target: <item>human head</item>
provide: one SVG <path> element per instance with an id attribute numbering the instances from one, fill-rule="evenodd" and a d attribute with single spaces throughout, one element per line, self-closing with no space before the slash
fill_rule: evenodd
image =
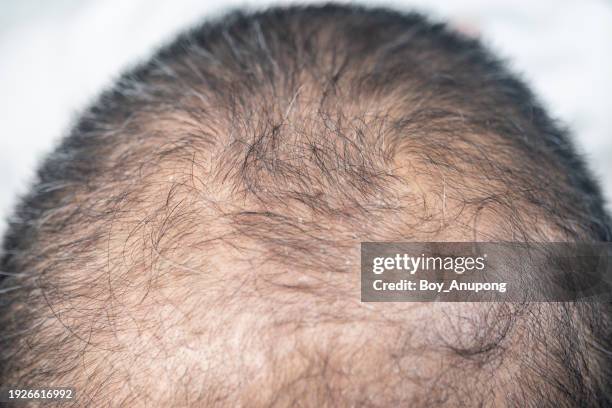
<path id="1" fill-rule="evenodd" d="M 350 6 L 331 6 L 275 8 L 255 14 L 234 13 L 186 32 L 146 62 L 125 74 L 82 115 L 68 136 L 41 167 L 36 184 L 15 213 L 4 243 L 0 351 L 0 377 L 5 385 L 76 385 L 81 405 L 312 405 L 421 406 L 435 405 L 604 406 L 608 403 L 609 315 L 608 304 L 470 304 L 368 305 L 358 302 L 359 241 L 609 241 L 610 225 L 598 188 L 575 151 L 565 131 L 552 120 L 523 83 L 481 45 L 419 15 Z"/>

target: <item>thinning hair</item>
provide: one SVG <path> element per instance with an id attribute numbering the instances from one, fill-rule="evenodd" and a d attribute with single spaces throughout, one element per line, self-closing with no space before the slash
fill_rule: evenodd
<path id="1" fill-rule="evenodd" d="M 537 303 L 529 304 L 363 304 L 359 302 L 359 241 L 609 241 L 611 229 L 599 188 L 577 154 L 565 130 L 553 121 L 521 80 L 480 44 L 418 14 L 351 6 L 281 7 L 249 14 L 236 12 L 186 32 L 143 64 L 126 73 L 82 114 L 70 133 L 39 169 L 38 179 L 13 216 L 4 242 L 0 289 L 0 384 L 77 386 L 77 405 L 114 406 L 160 405 L 333 406 L 610 406 L 610 304 Z"/>

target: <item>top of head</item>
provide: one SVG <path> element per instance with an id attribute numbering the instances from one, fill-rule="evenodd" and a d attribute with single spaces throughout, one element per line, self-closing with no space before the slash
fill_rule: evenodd
<path id="1" fill-rule="evenodd" d="M 530 388 L 556 389 L 544 379 L 519 382 L 516 377 L 530 371 L 516 358 L 502 364 L 496 350 L 533 355 L 538 336 L 522 337 L 534 321 L 514 318 L 525 310 L 507 304 L 496 307 L 433 305 L 428 306 L 384 305 L 367 307 L 358 301 L 359 241 L 608 240 L 609 228 L 598 191 L 563 132 L 553 123 L 524 86 L 474 40 L 464 38 L 418 15 L 340 6 L 276 9 L 252 15 L 234 14 L 184 34 L 149 61 L 126 75 L 91 107 L 40 171 L 40 183 L 24 202 L 5 243 L 4 270 L 36 270 L 36 284 L 24 278 L 23 293 L 6 303 L 36 329 L 19 341 L 31 343 L 29 354 L 6 357 L 4 378 L 35 382 L 45 378 L 78 385 L 84 395 L 116 401 L 168 401 L 176 405 L 196 403 L 290 404 L 296 399 L 316 404 L 360 403 L 383 405 L 394 402 L 466 404 L 482 397 L 508 402 Z M 44 357 L 52 372 L 31 369 Z M 553 306 L 541 306 L 549 317 L 563 314 Z M 18 307 L 28 295 L 33 306 L 24 311 Z M 430 393 L 433 383 L 448 388 L 446 392 Z M 179 395 L 188 384 L 194 387 L 193 394 Z M 464 369 L 472 367 L 474 375 L 463 379 Z M 579 392 L 597 392 L 591 383 Z M 477 385 L 480 393 L 466 392 Z"/>

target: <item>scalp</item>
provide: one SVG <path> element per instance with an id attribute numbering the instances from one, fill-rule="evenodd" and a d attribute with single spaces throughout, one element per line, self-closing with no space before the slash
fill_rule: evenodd
<path id="1" fill-rule="evenodd" d="M 128 73 L 89 109 L 40 172 L 40 180 L 17 214 L 6 242 L 2 269 L 16 274 L 11 280 L 20 288 L 3 301 L 10 340 L 3 340 L 3 377 L 9 381 L 74 383 L 86 398 L 126 405 L 166 404 L 318 405 L 482 405 L 523 401 L 526 393 L 537 407 L 565 397 L 568 406 L 595 396 L 600 385 L 592 379 L 601 368 L 583 348 L 596 330 L 581 309 L 566 305 L 369 305 L 358 303 L 359 241 L 606 240 L 610 232 L 597 187 L 574 154 L 565 133 L 552 122 L 526 89 L 480 46 L 420 17 L 381 10 L 329 6 L 279 9 L 252 15 L 236 14 L 186 33 L 142 66 Z M 28 322 L 24 334 L 19 331 L 20 322 Z M 578 314 L 584 325 L 571 321 Z"/>

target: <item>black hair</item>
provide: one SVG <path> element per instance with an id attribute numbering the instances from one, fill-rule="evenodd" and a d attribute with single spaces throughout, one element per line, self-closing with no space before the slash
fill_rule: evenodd
<path id="1" fill-rule="evenodd" d="M 32 189 L 15 211 L 5 237 L 0 272 L 0 383 L 20 385 L 77 384 L 82 392 L 78 404 L 101 404 L 104 397 L 116 405 L 136 403 L 136 397 L 159 403 L 121 362 L 132 361 L 143 377 L 153 377 L 148 361 L 117 338 L 129 332 L 137 320 L 148 327 L 165 287 L 187 281 L 190 300 L 195 278 L 211 283 L 204 310 L 219 307 L 230 316 L 247 316 L 249 306 L 276 317 L 284 309 L 285 325 L 300 321 L 299 304 L 316 298 L 328 306 L 336 295 L 323 295 L 330 285 L 350 297 L 346 282 L 356 271 L 348 256 L 359 241 L 435 240 L 459 234 L 467 240 L 570 241 L 609 242 L 612 233 L 599 187 L 573 146 L 567 131 L 550 117 L 525 84 L 476 39 L 467 38 L 416 13 L 332 4 L 320 6 L 292 6 L 251 13 L 235 12 L 192 29 L 125 74 L 84 112 L 65 139 L 42 165 Z M 346 392 L 355 379 L 347 372 L 328 374 L 334 359 L 321 352 L 301 374 L 300 380 L 322 379 L 315 391 L 284 373 L 282 384 L 269 395 L 260 389 L 262 405 L 287 405 L 307 401 L 323 404 L 488 406 L 502 402 L 512 406 L 610 406 L 610 310 L 608 304 L 499 305 L 473 313 L 468 337 L 458 328 L 431 347 L 444 356 L 446 374 L 400 373 L 387 387 L 388 398 L 372 397 L 372 388 L 358 388 L 350 399 Z M 219 269 L 223 255 L 255 270 L 281 270 L 288 265 L 304 270 L 317 283 L 287 282 L 277 273 L 240 276 L 262 282 L 258 299 L 288 301 L 270 310 L 229 300 L 225 280 L 207 271 Z M 241 369 L 224 365 L 183 376 L 198 384 L 199 396 L 171 403 L 205 405 L 239 403 L 237 395 L 250 387 L 232 377 Z M 441 392 L 405 395 L 404 381 Z M 422 349 L 415 345 L 400 350 L 420 362 Z M 360 324 L 347 308 L 333 319 Z M 265 363 L 280 366 L 279 354 L 270 350 Z M 167 345 L 154 355 L 159 359 L 170 356 Z M 227 327 L 219 323 L 217 334 L 222 337 Z M 176 309 L 180 299 L 166 298 Z M 319 313 L 316 322 L 331 318 Z"/>

